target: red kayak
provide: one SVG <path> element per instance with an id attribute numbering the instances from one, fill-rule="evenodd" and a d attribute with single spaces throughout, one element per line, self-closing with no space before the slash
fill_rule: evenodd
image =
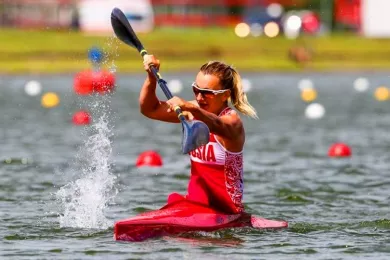
<path id="1" fill-rule="evenodd" d="M 166 205 L 160 209 L 146 212 L 134 217 L 116 222 L 114 228 L 114 239 L 124 241 L 142 241 L 151 238 L 160 237 L 166 235 L 175 235 L 192 231 L 214 231 L 225 228 L 244 227 L 251 227 L 261 229 L 278 229 L 288 227 L 288 223 L 284 221 L 271 220 L 254 216 L 247 213 L 235 214 L 226 214 L 218 212 L 204 205 L 186 200 L 171 203 Z"/>

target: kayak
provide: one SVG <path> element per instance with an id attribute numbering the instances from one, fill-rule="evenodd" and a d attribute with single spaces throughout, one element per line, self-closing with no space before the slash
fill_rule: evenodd
<path id="1" fill-rule="evenodd" d="M 279 229 L 288 227 L 288 223 L 285 221 L 272 220 L 259 217 L 247 213 L 233 214 L 227 214 L 219 212 L 205 205 L 187 200 L 181 200 L 166 205 L 160 209 L 146 212 L 130 218 L 118 221 L 114 225 L 114 239 L 120 241 L 140 242 L 151 238 L 155 238 L 168 235 L 178 235 L 187 232 L 199 231 L 210 232 L 226 228 L 249 227 L 260 229 Z"/>

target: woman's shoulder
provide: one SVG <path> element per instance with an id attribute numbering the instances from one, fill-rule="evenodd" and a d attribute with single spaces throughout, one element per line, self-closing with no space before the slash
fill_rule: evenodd
<path id="1" fill-rule="evenodd" d="M 235 109 L 230 107 L 226 107 L 219 115 L 219 117 L 234 117 L 240 119 L 240 115 L 239 114 Z"/>

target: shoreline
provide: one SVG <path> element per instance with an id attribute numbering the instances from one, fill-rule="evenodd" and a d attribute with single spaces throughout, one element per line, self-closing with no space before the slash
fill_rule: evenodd
<path id="1" fill-rule="evenodd" d="M 221 60 L 233 66 L 241 73 L 332 73 L 340 71 L 348 72 L 385 71 L 390 70 L 390 39 L 374 39 L 364 38 L 354 34 L 335 34 L 324 36 L 305 36 L 292 40 L 281 37 L 272 38 L 258 37 L 238 38 L 233 32 L 233 28 L 209 28 L 201 31 L 194 27 L 187 30 L 157 29 L 151 33 L 138 35 L 149 52 L 155 54 L 162 62 L 161 73 L 187 73 L 196 72 L 202 64 L 210 60 Z M 5 29 L 0 29 L 3 40 L 0 44 L 0 75 L 18 75 L 29 74 L 48 75 L 73 74 L 91 67 L 87 57 L 88 49 L 96 46 L 101 48 L 106 58 L 103 67 L 107 69 L 114 66 L 117 73 L 135 74 L 143 72 L 142 59 L 136 51 L 123 44 L 113 36 L 92 36 L 77 32 L 55 31 L 46 30 L 36 31 Z"/>

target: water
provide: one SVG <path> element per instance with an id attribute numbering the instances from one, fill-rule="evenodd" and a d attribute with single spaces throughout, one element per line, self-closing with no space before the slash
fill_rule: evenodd
<path id="1" fill-rule="evenodd" d="M 170 191 L 185 192 L 189 171 L 189 159 L 180 153 L 181 130 L 179 125 L 149 120 L 140 115 L 138 108 L 138 94 L 144 75 L 119 75 L 117 91 L 111 96 L 78 97 L 72 91 L 72 76 L 2 76 L 0 92 L 1 157 L 0 168 L 0 255 L 2 259 L 386 259 L 390 257 L 389 175 L 390 163 L 389 146 L 390 108 L 387 102 L 378 102 L 373 97 L 374 87 L 390 82 L 386 73 L 371 73 L 366 75 L 372 84 L 366 93 L 357 93 L 352 86 L 354 79 L 363 74 L 335 73 L 331 74 L 243 74 L 253 82 L 249 99 L 259 112 L 259 121 L 245 119 L 247 142 L 245 149 L 245 188 L 244 199 L 248 211 L 267 218 L 286 219 L 290 224 L 289 229 L 280 231 L 234 230 L 194 234 L 178 238 L 161 238 L 139 243 L 114 242 L 112 238 L 114 221 L 161 207 Z M 304 118 L 305 103 L 300 100 L 297 82 L 306 77 L 312 78 L 319 95 L 317 101 L 326 107 L 326 116 L 315 121 Z M 30 97 L 24 93 L 23 84 L 30 79 L 40 80 L 44 90 L 59 93 L 61 104 L 52 110 L 40 107 L 40 96 Z M 163 156 L 164 166 L 158 169 L 134 168 L 137 155 L 148 149 L 155 149 Z M 344 141 L 352 147 L 353 156 L 345 159 L 332 159 L 327 157 L 327 151 L 331 143 Z M 71 125 L 72 113 L 82 108 L 92 111 L 94 124 L 87 128 Z M 179 77 L 189 87 L 194 75 L 165 75 L 168 80 Z M 191 98 L 188 87 L 181 96 Z"/>
<path id="2" fill-rule="evenodd" d="M 108 229 L 112 224 L 104 215 L 104 210 L 107 205 L 114 196 L 110 196 L 114 186 L 115 176 L 111 174 L 110 159 L 111 159 L 112 147 L 110 139 L 112 132 L 111 128 L 108 126 L 111 115 L 109 105 L 105 102 L 106 97 L 96 96 L 92 106 L 88 109 L 93 112 L 101 112 L 93 115 L 97 122 L 92 125 L 92 132 L 84 135 L 85 141 L 77 155 L 77 159 L 83 162 L 79 170 L 81 173 L 76 180 L 71 182 L 60 188 L 56 195 L 59 205 L 63 207 L 60 211 L 60 227 L 97 228 Z"/>

